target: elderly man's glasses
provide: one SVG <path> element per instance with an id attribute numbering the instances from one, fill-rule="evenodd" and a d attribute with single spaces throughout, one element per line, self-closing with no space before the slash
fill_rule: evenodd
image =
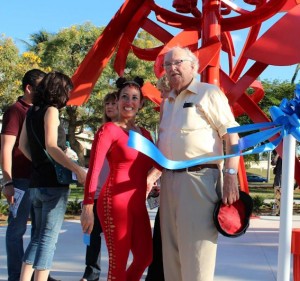
<path id="1" fill-rule="evenodd" d="M 166 62 L 161 65 L 165 68 L 169 68 L 173 65 L 175 66 L 179 66 L 185 61 L 191 61 L 189 60 L 176 60 L 172 62 Z"/>

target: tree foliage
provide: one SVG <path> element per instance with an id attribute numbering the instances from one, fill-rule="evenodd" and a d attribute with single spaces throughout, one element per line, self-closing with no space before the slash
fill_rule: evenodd
<path id="1" fill-rule="evenodd" d="M 270 106 L 279 106 L 282 100 L 285 98 L 289 100 L 293 98 L 295 89 L 295 85 L 294 85 L 287 81 L 283 81 L 275 80 L 272 81 L 268 80 L 264 80 L 262 83 L 265 94 L 262 100 L 258 104 L 262 111 L 270 118 Z M 237 118 L 238 123 L 242 125 L 247 124 L 252 124 L 253 122 L 248 116 L 247 114 L 243 114 L 243 115 Z M 248 155 L 244 157 L 245 162 L 258 161 L 260 156 L 257 153 L 252 155 Z M 253 92 L 253 89 L 249 88 L 247 91 L 250 96 Z M 249 133 L 241 133 L 240 136 L 241 137 Z"/>
<path id="2" fill-rule="evenodd" d="M 21 82 L 24 75 L 29 69 L 36 68 L 42 69 L 46 71 L 48 70 L 41 67 L 41 60 L 38 55 L 37 55 L 32 52 L 25 52 L 20 55 L 18 49 L 14 43 L 11 38 L 8 38 L 2 35 L 0 38 L 0 99 L 0 105 L 1 113 L 3 113 L 8 106 L 14 102 L 18 96 L 23 95 L 21 87 Z"/>
<path id="3" fill-rule="evenodd" d="M 272 106 L 279 106 L 281 101 L 285 98 L 289 100 L 293 98 L 295 89 L 295 85 L 291 84 L 287 81 L 283 81 L 275 80 L 272 81 L 268 80 L 263 80 L 262 83 L 265 94 L 263 98 L 258 104 L 262 111 L 270 118 L 270 113 L 269 113 L 271 105 Z M 241 124 L 249 124 L 253 123 L 250 119 L 247 114 L 243 114 L 237 118 L 237 121 Z M 249 88 L 247 91 L 248 95 L 250 95 L 253 93 L 253 89 Z"/>

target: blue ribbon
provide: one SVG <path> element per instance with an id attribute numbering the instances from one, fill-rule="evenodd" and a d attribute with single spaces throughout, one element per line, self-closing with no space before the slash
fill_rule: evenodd
<path id="1" fill-rule="evenodd" d="M 275 140 L 260 146 L 262 151 L 270 151 L 276 148 L 282 140 L 285 135 L 289 134 L 293 135 L 295 139 L 300 140 L 300 119 L 299 121 L 300 113 L 300 86 L 298 83 L 295 90 L 295 97 L 289 101 L 287 99 L 283 99 L 278 107 L 273 105 L 270 109 L 270 113 L 272 122 L 267 122 L 254 124 L 244 125 L 238 127 L 230 128 L 226 131 L 229 133 L 235 133 L 248 132 L 253 131 L 259 129 L 264 130 L 244 137 L 239 140 L 239 150 L 244 151 L 251 147 L 255 147 L 260 143 L 272 138 L 275 137 Z M 257 153 L 255 149 L 246 151 L 252 154 Z M 276 139 L 276 136 L 279 132 L 279 135 Z"/>
<path id="2" fill-rule="evenodd" d="M 225 158 L 228 158 L 236 156 L 235 154 L 218 156 L 211 157 L 199 159 L 199 158 L 195 159 L 191 159 L 183 161 L 176 161 L 167 159 L 155 145 L 150 141 L 138 133 L 133 131 L 129 131 L 129 135 L 128 146 L 137 150 L 141 152 L 151 158 L 164 168 L 172 170 L 185 168 L 216 160 L 221 160 Z"/>
<path id="3" fill-rule="evenodd" d="M 168 160 L 155 145 L 150 141 L 134 131 L 130 131 L 129 134 L 128 146 L 141 152 L 151 158 L 164 168 L 172 170 L 185 168 L 205 163 L 233 157 L 260 153 L 274 150 L 281 142 L 284 136 L 288 134 L 292 134 L 296 140 L 300 141 L 300 84 L 296 85 L 295 96 L 292 100 L 283 99 L 279 107 L 273 105 L 270 109 L 270 114 L 273 121 L 246 125 L 230 128 L 226 131 L 229 133 L 237 133 L 248 132 L 258 130 L 263 130 L 256 133 L 251 134 L 241 138 L 233 154 L 224 155 L 202 158 L 197 158 L 181 161 Z M 262 145 L 259 144 L 270 139 L 274 139 Z M 248 149 L 251 147 L 255 147 L 252 149 Z"/>

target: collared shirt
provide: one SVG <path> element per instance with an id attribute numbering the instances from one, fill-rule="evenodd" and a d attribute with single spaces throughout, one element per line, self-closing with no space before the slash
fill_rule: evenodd
<path id="1" fill-rule="evenodd" d="M 223 147 L 222 138 L 227 132 L 227 128 L 240 125 L 235 120 L 225 95 L 217 86 L 210 84 L 198 82 L 194 79 L 188 87 L 177 96 L 173 90 L 169 95 L 169 98 L 165 101 L 162 120 L 160 122 L 158 146 L 162 153 L 170 160 L 185 160 L 194 158 L 209 157 L 219 155 L 223 155 Z M 223 161 L 215 161 L 214 163 L 220 164 Z"/>
<path id="2" fill-rule="evenodd" d="M 5 112 L 3 116 L 3 121 L 1 133 L 3 135 L 7 135 L 16 136 L 16 141 L 12 153 L 12 178 L 21 178 L 26 179 L 30 178 L 31 172 L 31 161 L 18 149 L 19 143 L 19 139 L 25 117 L 27 112 L 31 105 L 26 103 L 22 98 L 21 95 L 14 104 L 9 107 Z"/>

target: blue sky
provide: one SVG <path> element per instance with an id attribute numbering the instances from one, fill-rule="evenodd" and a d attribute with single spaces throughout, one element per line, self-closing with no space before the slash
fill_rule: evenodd
<path id="1" fill-rule="evenodd" d="M 37 32 L 41 30 L 45 30 L 49 32 L 58 32 L 60 29 L 69 27 L 76 24 L 82 24 L 86 22 L 90 22 L 97 26 L 103 26 L 107 25 L 114 14 L 119 8 L 123 4 L 124 0 L 112 0 L 108 1 L 98 0 L 77 0 L 69 1 L 63 0 L 39 1 L 35 0 L 27 1 L 16 1 L 1 1 L 0 14 L 0 34 L 4 34 L 8 37 L 12 37 L 22 52 L 24 46 L 19 39 L 29 41 L 29 35 Z M 295 70 L 296 66 L 281 67 L 270 66 L 261 74 L 261 79 L 269 79 L 290 80 Z M 236 52 L 239 53 L 242 47 L 242 43 L 246 37 L 246 33 L 242 31 L 234 32 L 234 40 L 236 43 Z M 155 2 L 159 5 L 174 11 L 172 7 L 172 0 L 156 0 Z M 273 20 L 265 24 L 264 31 L 275 21 Z M 198 6 L 202 2 L 198 0 Z"/>

